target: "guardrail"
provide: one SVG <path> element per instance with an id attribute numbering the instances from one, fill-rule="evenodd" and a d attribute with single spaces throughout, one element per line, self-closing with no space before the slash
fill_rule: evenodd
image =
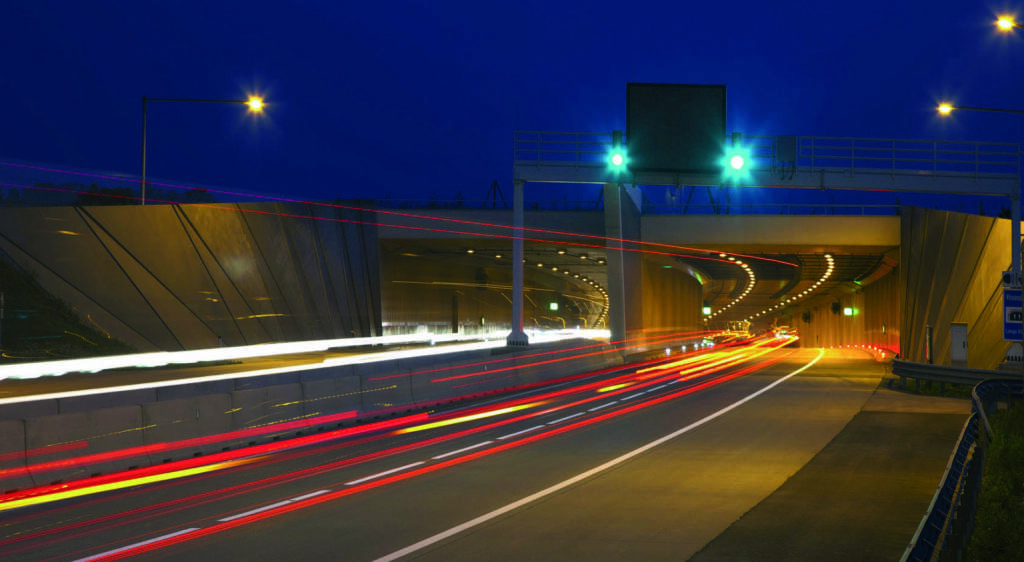
<path id="1" fill-rule="evenodd" d="M 892 176 L 925 174 L 935 176 L 978 177 L 982 175 L 1017 175 L 1019 171 L 1020 144 L 1013 143 L 837 137 L 790 136 L 743 136 L 742 141 L 749 151 L 755 168 L 789 173 L 793 171 L 811 172 L 840 170 L 852 173 L 884 174 Z M 513 165 L 592 167 L 605 167 L 612 144 L 612 132 L 515 131 L 513 137 Z M 628 140 L 623 135 L 623 143 L 628 146 Z"/>
<path id="2" fill-rule="evenodd" d="M 992 435 L 987 416 L 1002 397 L 1021 396 L 1024 386 L 1020 380 L 988 379 L 977 383 L 972 391 L 972 413 L 964 425 L 946 469 L 927 510 L 902 557 L 901 562 L 933 561 L 943 559 L 962 560 L 971 535 L 987 450 L 987 445 Z M 921 365 L 917 373 L 938 369 L 937 377 L 949 377 L 949 367 Z M 971 372 L 964 377 L 974 376 Z"/>
<path id="3" fill-rule="evenodd" d="M 937 382 L 943 385 L 948 384 L 976 385 L 981 382 L 990 379 L 1020 379 L 1021 375 L 1008 372 L 1004 373 L 997 371 L 945 366 L 919 363 L 897 360 L 893 360 L 892 365 L 892 373 L 900 378 L 900 388 L 905 388 L 907 379 L 915 379 L 915 391 L 919 390 L 919 384 L 921 380 Z"/>

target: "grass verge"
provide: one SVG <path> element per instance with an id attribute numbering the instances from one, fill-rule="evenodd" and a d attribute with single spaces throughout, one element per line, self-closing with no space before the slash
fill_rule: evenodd
<path id="1" fill-rule="evenodd" d="M 1017 402 L 1009 408 L 996 412 L 990 419 L 994 436 L 989 448 L 978 504 L 974 529 L 968 549 L 967 560 L 978 561 L 1009 560 L 1024 560 L 1024 541 L 1020 539 L 1024 524 L 1024 404 Z"/>

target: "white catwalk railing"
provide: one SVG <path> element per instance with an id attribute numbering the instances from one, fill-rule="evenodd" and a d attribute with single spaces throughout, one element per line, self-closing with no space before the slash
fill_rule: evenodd
<path id="1" fill-rule="evenodd" d="M 1019 174 L 1020 147 L 1017 143 L 839 137 L 787 136 L 742 136 L 742 142 L 752 155 L 754 169 L 775 171 L 782 175 L 794 172 L 839 171 L 888 175 L 893 177 L 902 175 L 950 177 L 1015 176 Z M 574 132 L 514 131 L 513 158 L 515 166 L 555 166 L 589 168 L 605 167 L 612 142 L 612 132 Z M 628 138 L 623 139 L 628 151 Z"/>

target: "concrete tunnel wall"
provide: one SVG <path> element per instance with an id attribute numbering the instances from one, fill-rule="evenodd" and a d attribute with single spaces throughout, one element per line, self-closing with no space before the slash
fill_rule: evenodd
<path id="1" fill-rule="evenodd" d="M 297 203 L 220 204 L 210 205 L 0 208 L 0 256 L 32 275 L 44 289 L 66 303 L 86 323 L 143 351 L 191 349 L 281 341 L 379 335 L 381 330 L 377 238 L 373 213 Z"/>
<path id="2" fill-rule="evenodd" d="M 934 364 L 950 365 L 950 327 L 953 322 L 968 323 L 968 364 L 970 368 L 995 369 L 1002 361 L 1011 343 L 1003 341 L 1003 313 L 1001 272 L 1010 268 L 1010 220 L 1004 219 L 910 207 L 904 207 L 902 216 L 901 281 L 905 297 L 901 318 L 901 346 L 903 359 L 925 363 L 925 328 L 930 325 L 933 329 Z"/>

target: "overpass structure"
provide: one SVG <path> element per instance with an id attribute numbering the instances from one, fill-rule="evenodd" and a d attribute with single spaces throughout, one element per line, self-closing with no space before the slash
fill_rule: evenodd
<path id="1" fill-rule="evenodd" d="M 989 369 L 1002 359 L 1000 272 L 1019 267 L 1019 221 L 919 208 L 863 205 L 856 216 L 811 214 L 828 208 L 753 206 L 745 214 L 697 213 L 681 198 L 667 205 L 648 196 L 661 186 L 694 190 L 723 183 L 723 178 L 699 175 L 618 173 L 606 163 L 613 133 L 515 132 L 513 166 L 519 212 L 467 204 L 416 206 L 394 201 L 351 201 L 97 207 L 0 208 L 0 251 L 92 326 L 141 350 L 170 350 L 399 333 L 425 329 L 450 332 L 485 331 L 527 325 L 546 328 L 609 327 L 614 341 L 660 331 L 723 327 L 728 320 L 750 320 L 757 331 L 783 325 L 799 330 L 808 346 L 870 344 L 898 351 L 907 359 L 924 359 L 925 326 L 933 326 L 935 362 L 949 362 L 949 326 L 955 321 L 969 324 L 969 365 Z M 1019 147 L 1013 144 L 802 137 L 749 138 L 754 163 L 741 188 L 959 193 L 1009 198 L 1014 219 L 1019 217 Z M 570 209 L 523 203 L 540 186 L 566 182 L 601 185 L 601 204 Z"/>

